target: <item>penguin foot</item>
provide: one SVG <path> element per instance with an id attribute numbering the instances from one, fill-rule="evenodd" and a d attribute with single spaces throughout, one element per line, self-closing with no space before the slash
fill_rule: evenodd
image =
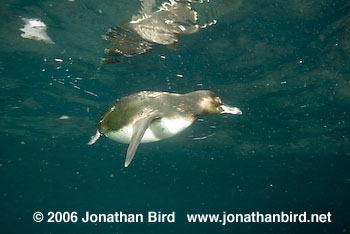
<path id="1" fill-rule="evenodd" d="M 88 141 L 88 145 L 92 145 L 93 144 L 101 137 L 101 133 L 97 130 L 96 134 L 93 136 L 91 136 L 91 138 L 89 142 Z"/>

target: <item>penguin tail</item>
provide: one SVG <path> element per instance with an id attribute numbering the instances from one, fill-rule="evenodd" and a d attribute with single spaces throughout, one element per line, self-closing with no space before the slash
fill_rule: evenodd
<path id="1" fill-rule="evenodd" d="M 91 145 L 95 143 L 102 135 L 99 131 L 100 130 L 97 130 L 95 135 L 93 136 L 91 136 L 91 138 L 89 142 L 88 141 L 88 145 Z"/>

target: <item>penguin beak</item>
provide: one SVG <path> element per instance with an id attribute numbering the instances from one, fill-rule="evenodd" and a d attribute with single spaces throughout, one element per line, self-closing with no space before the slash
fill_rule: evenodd
<path id="1" fill-rule="evenodd" d="M 220 109 L 221 109 L 220 113 L 224 113 L 235 114 L 242 115 L 242 111 L 238 108 L 237 107 L 233 107 L 225 105 L 220 105 Z"/>

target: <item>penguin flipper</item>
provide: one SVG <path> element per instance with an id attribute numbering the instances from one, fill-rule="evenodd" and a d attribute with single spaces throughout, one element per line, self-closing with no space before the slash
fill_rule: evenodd
<path id="1" fill-rule="evenodd" d="M 128 167 L 131 162 L 142 139 L 147 129 L 151 123 L 157 116 L 148 116 L 148 117 L 140 119 L 136 121 L 133 127 L 133 131 L 130 143 L 128 148 L 125 162 L 124 166 L 127 167 Z"/>

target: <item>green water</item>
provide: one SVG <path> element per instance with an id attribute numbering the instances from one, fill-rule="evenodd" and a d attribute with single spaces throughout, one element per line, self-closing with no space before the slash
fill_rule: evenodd
<path id="1" fill-rule="evenodd" d="M 137 0 L 59 1 L 12 1 L 0 2 L 0 137 L 1 143 L 0 166 L 0 233 L 280 233 L 348 233 L 350 229 L 350 141 L 350 4 L 346 1 L 316 0 L 268 1 L 245 1 L 223 0 L 195 5 L 203 21 L 216 19 L 218 23 L 191 35 L 181 35 L 176 49 L 154 44 L 153 49 L 142 55 L 131 57 L 118 57 L 119 63 L 105 65 L 100 60 L 111 43 L 100 38 L 110 27 L 122 25 L 138 12 L 141 3 Z M 239 107 L 243 112 L 243 116 L 223 115 L 203 116 L 190 127 L 175 137 L 159 142 L 140 145 L 132 164 L 127 168 L 123 167 L 127 146 L 102 137 L 93 147 L 87 145 L 101 115 L 113 105 L 115 99 L 143 90 L 163 91 L 185 93 L 206 88 L 215 92 L 228 104 Z M 331 223 L 231 223 L 224 226 L 219 223 L 188 223 L 186 213 L 220 214 L 224 213 L 277 213 L 281 212 L 331 214 Z M 46 222 L 49 211 L 76 212 L 81 216 L 87 211 L 94 213 L 112 213 L 117 212 L 146 214 L 151 211 L 177 214 L 175 223 L 51 223 Z M 47 33 L 55 44 L 20 37 L 24 21 L 19 17 L 40 18 L 47 26 Z M 32 215 L 40 210 L 46 218 L 40 223 L 34 222 Z"/>

